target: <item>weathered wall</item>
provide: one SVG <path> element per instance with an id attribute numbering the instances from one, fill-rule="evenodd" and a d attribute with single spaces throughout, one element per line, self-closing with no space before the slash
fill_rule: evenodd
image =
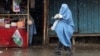
<path id="1" fill-rule="evenodd" d="M 69 6 L 72 12 L 75 25 L 75 32 L 80 33 L 100 33 L 100 21 L 99 23 L 100 19 L 100 16 L 99 18 L 100 14 L 100 0 L 49 0 L 49 24 L 52 24 L 53 22 L 53 20 L 51 20 L 51 16 L 52 17 L 57 13 L 59 12 L 59 9 L 62 3 L 67 3 Z"/>

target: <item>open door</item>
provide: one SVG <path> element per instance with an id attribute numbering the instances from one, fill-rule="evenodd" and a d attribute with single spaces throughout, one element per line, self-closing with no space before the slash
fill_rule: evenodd
<path id="1" fill-rule="evenodd" d="M 32 0 L 29 2 L 33 4 L 30 5 L 30 13 L 32 16 L 34 20 L 36 27 L 37 34 L 33 35 L 33 43 L 32 41 L 34 47 L 35 44 L 36 45 L 43 45 L 43 33 L 44 27 L 43 23 L 44 25 L 44 20 L 43 16 L 44 12 L 43 10 L 44 8 L 43 4 L 43 0 Z M 35 3 L 32 3 L 33 2 Z M 32 9 L 32 7 L 33 7 L 33 8 Z"/>

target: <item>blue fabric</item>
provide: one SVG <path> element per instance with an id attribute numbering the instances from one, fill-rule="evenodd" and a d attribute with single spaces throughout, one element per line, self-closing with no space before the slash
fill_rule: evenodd
<path id="1" fill-rule="evenodd" d="M 32 44 L 32 39 L 34 34 L 37 34 L 36 28 L 34 23 L 30 25 L 29 26 L 29 44 Z"/>
<path id="2" fill-rule="evenodd" d="M 55 29 L 55 31 L 57 34 L 59 40 L 64 46 L 71 47 L 71 40 L 74 30 L 74 25 L 72 17 L 72 14 L 70 10 L 67 5 L 68 4 L 62 4 L 60 9 L 59 14 L 60 14 L 64 17 L 60 19 L 58 19 L 59 21 Z"/>

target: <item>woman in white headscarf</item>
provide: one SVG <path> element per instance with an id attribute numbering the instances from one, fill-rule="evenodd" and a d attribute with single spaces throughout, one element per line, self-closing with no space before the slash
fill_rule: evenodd
<path id="1" fill-rule="evenodd" d="M 74 30 L 74 25 L 73 21 L 72 14 L 67 4 L 62 4 L 58 15 L 57 13 L 54 17 L 54 19 L 57 19 L 53 25 L 51 29 L 55 30 L 56 33 L 60 42 L 65 48 L 65 49 L 69 49 L 70 51 L 71 47 L 71 38 L 73 34 Z M 53 29 L 53 27 L 54 27 L 54 28 Z"/>

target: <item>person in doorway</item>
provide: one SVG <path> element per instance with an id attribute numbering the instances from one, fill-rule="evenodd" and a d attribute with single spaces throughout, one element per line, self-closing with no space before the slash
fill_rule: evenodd
<path id="1" fill-rule="evenodd" d="M 56 49 L 56 53 L 59 53 L 60 55 L 61 51 L 61 50 L 64 46 L 64 50 L 68 51 L 70 51 L 68 52 L 72 54 L 71 47 L 71 38 L 73 34 L 74 30 L 74 24 L 71 11 L 68 6 L 68 5 L 64 3 L 63 5 L 62 3 L 59 13 L 54 16 L 54 20 L 55 18 L 56 20 L 51 28 L 51 29 L 55 31 L 57 35 L 59 40 L 59 44 Z"/>
<path id="2" fill-rule="evenodd" d="M 28 39 L 29 42 L 30 47 L 32 44 L 33 35 L 37 33 L 34 21 L 31 16 L 31 14 L 28 20 L 29 30 L 29 41 Z"/>

